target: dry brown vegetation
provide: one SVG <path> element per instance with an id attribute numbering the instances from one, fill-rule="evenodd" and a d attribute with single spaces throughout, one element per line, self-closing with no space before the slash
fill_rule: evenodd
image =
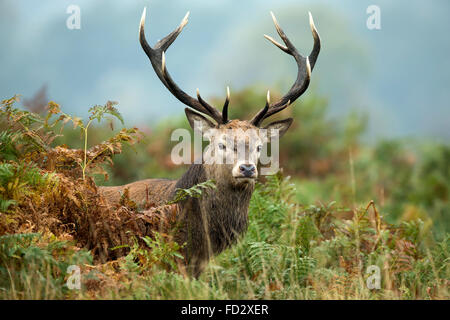
<path id="1" fill-rule="evenodd" d="M 109 207 L 100 194 L 92 176 L 86 175 L 83 179 L 83 167 L 89 172 L 106 174 L 103 168 L 104 163 L 112 163 L 113 155 L 121 153 L 123 143 L 135 144 L 139 139 L 139 132 L 136 128 L 128 130 L 124 129 L 110 139 L 88 149 L 71 149 L 65 145 L 53 147 L 49 146 L 56 136 L 50 129 L 54 129 L 58 124 L 72 121 L 75 128 L 85 128 L 81 119 L 73 118 L 60 112 L 59 106 L 51 101 L 48 105 L 48 115 L 44 120 L 33 114 L 11 108 L 17 97 L 4 101 L 3 118 L 10 131 L 14 133 L 14 147 L 20 156 L 14 161 L 7 162 L 13 172 L 13 181 L 2 188 L 6 196 L 18 204 L 10 213 L 0 213 L 0 235 L 19 233 L 50 233 L 60 239 L 73 240 L 79 247 L 90 250 L 96 261 L 104 262 L 123 256 L 129 251 L 125 245 L 132 245 L 132 240 L 147 236 L 152 236 L 154 232 L 168 233 L 170 226 L 174 221 L 175 204 L 157 207 L 149 202 L 141 209 L 129 198 L 126 189 L 119 204 Z M 103 106 L 92 109 L 90 120 L 99 119 L 106 113 L 118 114 L 111 102 Z M 43 180 L 34 184 L 24 176 L 28 169 Z M 115 250 L 110 249 L 115 247 L 121 247 Z"/>

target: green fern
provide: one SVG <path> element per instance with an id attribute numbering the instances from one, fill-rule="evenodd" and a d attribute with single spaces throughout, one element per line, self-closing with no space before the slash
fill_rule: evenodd
<path id="1" fill-rule="evenodd" d="M 60 299 L 65 297 L 70 292 L 65 285 L 66 272 L 69 265 L 76 265 L 80 266 L 86 263 L 92 263 L 92 258 L 88 252 L 84 250 L 76 250 L 66 242 L 53 240 L 45 244 L 41 244 L 42 236 L 37 233 L 29 234 L 16 234 L 0 236 L 0 298 L 15 299 Z"/>
<path id="2" fill-rule="evenodd" d="M 207 181 L 203 182 L 186 189 L 177 189 L 177 190 L 173 199 L 172 200 L 168 202 L 168 204 L 172 204 L 180 202 L 186 199 L 187 198 L 192 197 L 196 198 L 201 197 L 203 193 L 207 190 L 212 189 L 216 189 L 215 183 L 212 179 Z"/>

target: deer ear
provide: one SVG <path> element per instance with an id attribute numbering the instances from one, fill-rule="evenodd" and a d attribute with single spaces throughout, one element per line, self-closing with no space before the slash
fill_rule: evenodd
<path id="1" fill-rule="evenodd" d="M 268 134 L 267 138 L 269 139 L 272 137 L 277 136 L 281 138 L 289 128 L 293 121 L 293 118 L 290 118 L 286 119 L 273 122 L 262 128 L 268 130 Z"/>
<path id="2" fill-rule="evenodd" d="M 198 130 L 202 132 L 206 132 L 209 129 L 215 128 L 216 127 L 214 123 L 201 114 L 194 111 L 188 108 L 185 108 L 185 113 L 189 122 L 190 125 L 193 130 Z"/>

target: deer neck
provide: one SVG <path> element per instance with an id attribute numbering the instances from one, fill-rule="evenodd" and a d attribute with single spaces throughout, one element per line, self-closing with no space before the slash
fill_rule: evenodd
<path id="1" fill-rule="evenodd" d="M 176 188 L 188 188 L 194 185 L 211 179 L 215 181 L 216 188 L 205 191 L 200 198 L 190 198 L 180 204 L 181 218 L 192 232 L 190 236 L 196 238 L 197 242 L 207 243 L 213 253 L 217 254 L 235 242 L 239 234 L 241 234 L 246 231 L 248 223 L 248 209 L 250 201 L 254 188 L 254 183 L 238 185 L 232 183 L 221 177 L 207 166 L 200 164 L 193 164 L 177 183 Z M 209 240 L 202 235 L 209 234 Z"/>

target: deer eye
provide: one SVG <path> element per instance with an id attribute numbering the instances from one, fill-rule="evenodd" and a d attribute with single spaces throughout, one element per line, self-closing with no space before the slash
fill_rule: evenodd
<path id="1" fill-rule="evenodd" d="M 225 150 L 226 148 L 226 147 L 223 143 L 219 143 L 218 146 L 219 149 L 221 150 Z"/>
<path id="2" fill-rule="evenodd" d="M 260 152 L 262 148 L 261 144 L 260 146 L 259 144 L 257 147 L 257 152 Z"/>

